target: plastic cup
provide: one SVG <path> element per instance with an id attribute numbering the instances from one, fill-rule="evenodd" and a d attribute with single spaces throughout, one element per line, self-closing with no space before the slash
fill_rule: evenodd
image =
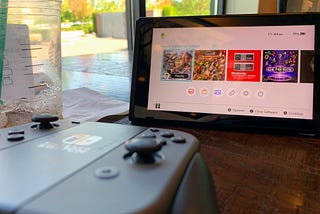
<path id="1" fill-rule="evenodd" d="M 1 0 L 0 11 L 0 32 L 5 32 L 5 36 L 0 34 L 0 57 L 4 59 L 0 65 L 0 73 L 2 77 L 0 116 L 0 126 L 4 124 L 5 127 L 23 124 L 31 121 L 32 114 L 52 114 L 57 115 L 62 119 L 62 100 L 61 93 L 62 89 L 61 76 L 61 0 Z"/>

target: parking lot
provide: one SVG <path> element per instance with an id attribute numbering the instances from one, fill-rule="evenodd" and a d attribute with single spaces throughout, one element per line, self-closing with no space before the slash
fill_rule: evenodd
<path id="1" fill-rule="evenodd" d="M 103 38 L 96 37 L 95 34 L 84 34 L 83 31 L 61 31 L 61 40 L 62 46 L 61 44 L 62 57 L 76 56 L 83 55 L 89 55 L 101 53 L 113 52 L 127 50 L 127 39 L 118 39 L 109 37 Z"/>

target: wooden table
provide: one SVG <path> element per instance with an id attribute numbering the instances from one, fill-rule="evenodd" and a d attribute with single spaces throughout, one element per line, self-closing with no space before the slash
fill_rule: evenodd
<path id="1" fill-rule="evenodd" d="M 320 139 L 308 137 L 272 135 L 270 134 L 248 133 L 229 131 L 210 130 L 189 128 L 173 127 L 166 127 L 185 131 L 197 137 L 201 143 L 201 152 L 205 159 L 212 174 L 214 184 L 217 196 L 220 213 L 225 214 L 271 213 L 300 214 L 313 214 L 320 213 Z M 130 123 L 127 118 L 117 121 L 117 123 L 125 124 Z"/>
<path id="2" fill-rule="evenodd" d="M 192 129 L 187 129 L 188 132 L 198 137 L 201 143 L 201 151 L 205 158 L 212 174 L 215 185 L 219 209 L 223 213 L 320 213 L 320 139 L 286 136 L 279 136 L 263 134 L 245 133 L 217 131 L 207 131 Z"/>

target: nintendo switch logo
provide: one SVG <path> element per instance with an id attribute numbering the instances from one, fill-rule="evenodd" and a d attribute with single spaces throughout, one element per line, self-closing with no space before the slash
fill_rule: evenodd
<path id="1" fill-rule="evenodd" d="M 98 141 L 102 140 L 102 136 L 96 136 L 84 134 L 75 134 L 63 139 L 61 144 L 54 141 L 48 141 L 41 143 L 37 145 L 37 148 L 41 149 L 45 149 L 55 151 L 59 151 L 77 154 L 84 154 L 88 152 L 92 149 L 90 146 L 91 145 L 98 142 Z"/>
<path id="2" fill-rule="evenodd" d="M 84 146 L 88 146 L 93 144 L 96 143 L 102 139 L 102 137 L 101 136 L 97 136 L 82 134 L 76 134 L 62 140 L 62 141 L 64 144 L 73 145 Z"/>

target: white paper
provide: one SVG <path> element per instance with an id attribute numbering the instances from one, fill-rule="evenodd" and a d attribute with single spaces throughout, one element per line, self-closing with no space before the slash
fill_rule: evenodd
<path id="1" fill-rule="evenodd" d="M 106 116 L 115 115 L 127 114 L 129 109 L 129 103 L 113 99 L 113 98 L 103 95 L 97 92 L 84 87 L 82 88 L 66 90 L 62 92 L 63 102 L 63 117 L 64 119 L 76 122 L 91 121 L 96 121 Z"/>
<path id="2" fill-rule="evenodd" d="M 28 26 L 23 24 L 8 24 L 6 28 L 6 35 L 5 50 L 3 62 L 2 90 L 1 95 L 1 99 L 8 100 L 24 98 L 30 99 L 35 97 L 35 91 L 32 87 L 34 84 L 31 53 L 30 46 L 29 33 Z"/>

